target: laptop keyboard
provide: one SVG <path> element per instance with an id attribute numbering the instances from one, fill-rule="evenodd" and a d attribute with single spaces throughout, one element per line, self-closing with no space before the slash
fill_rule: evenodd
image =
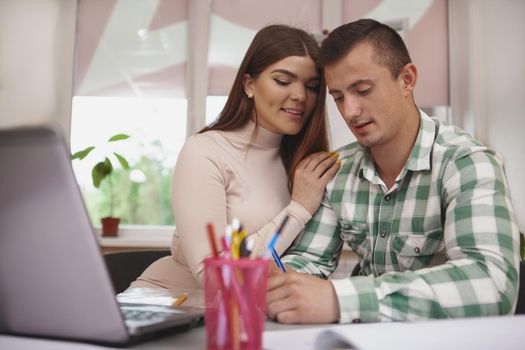
<path id="1" fill-rule="evenodd" d="M 124 319 L 127 324 L 147 324 L 154 323 L 179 315 L 184 314 L 182 311 L 174 309 L 169 309 L 165 307 L 149 306 L 127 306 L 121 305 L 120 308 Z"/>
<path id="2" fill-rule="evenodd" d="M 172 314 L 165 312 L 159 312 L 139 310 L 123 310 L 123 316 L 126 321 L 130 320 L 135 321 L 153 321 L 161 319 L 163 319 L 170 316 Z"/>

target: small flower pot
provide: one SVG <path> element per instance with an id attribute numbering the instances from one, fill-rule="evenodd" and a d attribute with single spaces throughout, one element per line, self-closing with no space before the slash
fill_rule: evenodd
<path id="1" fill-rule="evenodd" d="M 118 236 L 118 232 L 120 220 L 120 218 L 109 217 L 105 217 L 101 219 L 102 229 L 102 236 L 105 237 L 114 237 Z"/>

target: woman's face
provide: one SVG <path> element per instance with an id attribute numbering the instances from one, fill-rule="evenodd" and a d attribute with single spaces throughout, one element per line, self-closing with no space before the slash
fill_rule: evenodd
<path id="1" fill-rule="evenodd" d="M 320 77 L 316 69 L 314 61 L 308 56 L 290 56 L 271 65 L 264 70 L 255 78 L 247 74 L 244 79 L 244 86 L 246 94 L 254 99 L 255 111 L 259 125 L 273 133 L 291 135 L 298 134 L 314 110 L 320 86 Z"/>

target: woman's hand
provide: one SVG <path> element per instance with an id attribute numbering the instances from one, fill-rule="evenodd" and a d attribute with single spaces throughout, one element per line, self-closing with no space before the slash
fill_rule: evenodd
<path id="1" fill-rule="evenodd" d="M 326 185 L 334 176 L 340 168 L 340 162 L 338 159 L 338 154 L 334 152 L 317 152 L 306 157 L 300 162 L 295 171 L 294 178 L 294 182 L 292 192 L 292 200 L 299 203 L 313 215 L 317 210 L 321 203 Z"/>

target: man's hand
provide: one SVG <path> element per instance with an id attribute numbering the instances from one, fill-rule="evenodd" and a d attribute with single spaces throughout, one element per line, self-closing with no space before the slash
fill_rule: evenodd
<path id="1" fill-rule="evenodd" d="M 269 275 L 270 277 L 274 275 L 281 274 L 284 272 L 278 267 L 278 265 L 274 262 L 273 261 L 269 263 Z M 289 269 L 290 269 L 289 267 L 285 267 L 287 271 Z"/>
<path id="2" fill-rule="evenodd" d="M 282 323 L 331 323 L 339 320 L 339 306 L 336 294 L 331 282 L 316 277 L 298 273 L 290 269 L 285 273 L 277 273 L 270 275 L 268 282 L 267 305 L 267 313 L 270 318 Z"/>

